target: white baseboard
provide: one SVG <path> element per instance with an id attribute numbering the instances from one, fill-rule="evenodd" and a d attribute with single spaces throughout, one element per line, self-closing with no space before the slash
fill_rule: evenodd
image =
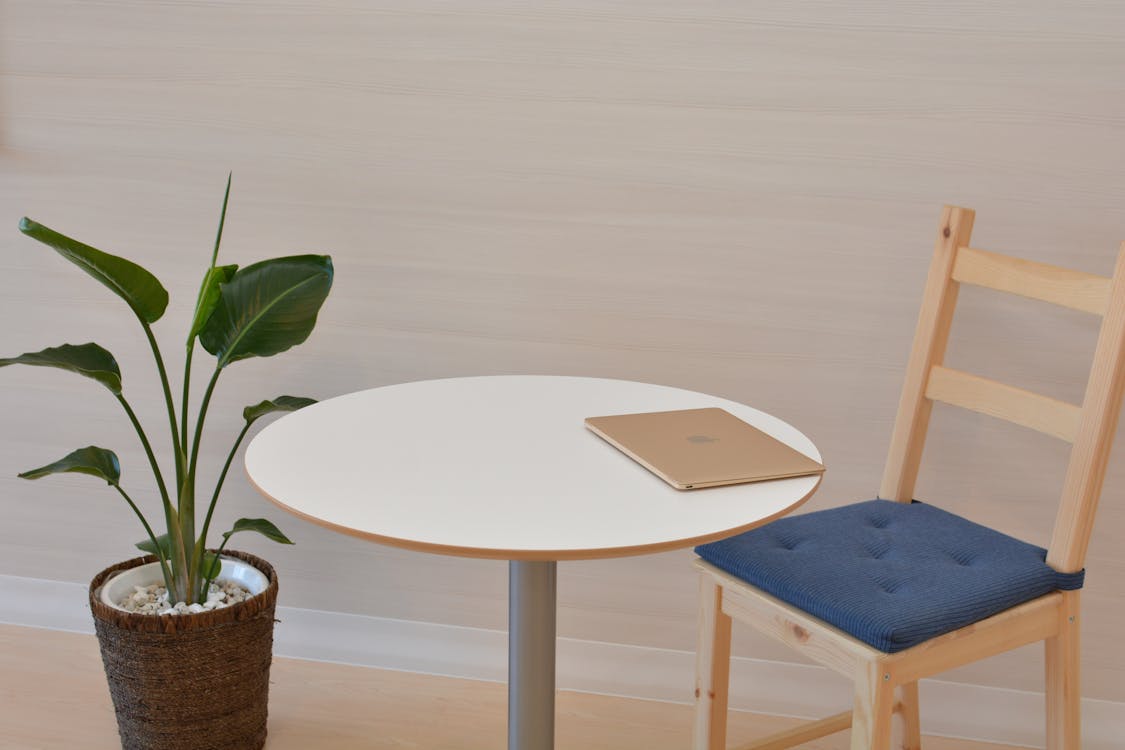
<path id="1" fill-rule="evenodd" d="M 280 656 L 501 682 L 507 679 L 507 632 L 279 606 L 274 651 Z M 692 702 L 694 655 L 689 652 L 562 638 L 558 642 L 558 684 L 561 689 L 682 703 Z M 924 733 L 1031 747 L 1043 747 L 1043 694 L 931 680 L 921 682 L 922 724 Z M 821 667 L 735 657 L 732 663 L 731 704 L 734 709 L 801 717 L 822 717 L 850 707 L 850 688 L 842 678 Z M 0 623 L 88 633 L 93 632 L 85 585 L 0 575 Z M 1083 699 L 1084 749 L 1089 750 L 1120 750 L 1125 732 L 1125 703 Z"/>

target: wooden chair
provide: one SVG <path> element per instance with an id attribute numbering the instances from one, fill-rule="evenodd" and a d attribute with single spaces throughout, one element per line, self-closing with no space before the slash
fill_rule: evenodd
<path id="1" fill-rule="evenodd" d="M 1125 369 L 1125 243 L 1119 253 L 1112 279 L 1000 255 L 969 247 L 974 211 L 946 206 L 926 286 L 879 497 L 883 500 L 786 518 L 734 538 L 699 547 L 701 579 L 701 622 L 697 659 L 694 750 L 720 750 L 725 747 L 732 618 L 743 621 L 854 680 L 854 710 L 747 745 L 744 750 L 779 750 L 851 727 L 851 750 L 886 750 L 891 747 L 892 714 L 901 714 L 902 749 L 920 749 L 918 679 L 1031 643 L 1045 641 L 1047 749 L 1080 750 L 1079 590 L 1086 552 L 1121 404 Z M 912 500 L 933 401 L 940 401 L 991 415 L 1070 441 L 1072 448 L 1049 550 L 1028 545 Z M 988 287 L 1103 316 L 1084 401 L 1081 407 L 945 367 L 942 363 L 960 283 Z M 857 585 L 877 588 L 873 601 L 894 602 L 896 586 L 917 587 L 918 602 L 941 602 L 940 620 L 955 613 L 965 619 L 960 597 L 975 586 L 975 576 L 995 574 L 987 549 L 1008 545 L 1021 555 L 1036 550 L 1040 590 L 983 617 L 972 601 L 965 607 L 971 622 L 938 623 L 938 633 L 922 632 L 935 623 L 895 623 L 915 610 L 894 611 L 894 605 L 857 610 L 851 597 L 802 574 L 805 565 L 784 565 L 803 545 L 865 544 L 855 566 L 872 580 Z M 979 566 L 975 551 L 930 549 L 938 557 L 914 563 L 915 550 L 895 547 L 893 528 L 881 528 L 871 517 L 884 518 L 883 526 L 924 514 L 933 518 L 901 522 L 902 532 L 921 531 L 924 547 L 942 532 L 930 527 L 951 524 L 949 539 L 963 537 L 962 524 L 985 536 Z M 889 620 L 890 643 L 872 644 L 870 619 Z M 1005 594 L 1017 586 L 1001 578 L 983 586 Z M 898 554 L 896 573 L 886 573 L 881 558 Z M 837 541 L 815 541 L 817 527 L 836 535 Z M 913 635 L 897 643 L 899 625 Z M 868 520 L 848 521 L 849 514 Z"/>

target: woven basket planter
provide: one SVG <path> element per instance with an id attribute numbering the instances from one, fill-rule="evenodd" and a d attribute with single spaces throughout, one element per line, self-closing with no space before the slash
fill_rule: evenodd
<path id="1" fill-rule="evenodd" d="M 97 599 L 101 585 L 115 573 L 156 560 L 151 556 L 133 559 L 103 570 L 90 584 L 90 604 L 124 750 L 256 750 L 263 747 L 266 735 L 267 705 L 275 606 L 278 588 L 276 572 L 268 562 L 247 553 L 224 551 L 224 555 L 241 559 L 265 574 L 270 582 L 265 592 L 232 606 L 198 614 L 178 615 L 142 615 L 111 608 Z"/>

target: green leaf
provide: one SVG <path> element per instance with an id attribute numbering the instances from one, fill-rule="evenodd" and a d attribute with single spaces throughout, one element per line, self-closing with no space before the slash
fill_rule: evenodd
<path id="1" fill-rule="evenodd" d="M 169 298 L 168 293 L 155 276 L 142 267 L 123 258 L 109 254 L 68 237 L 25 217 L 20 221 L 19 228 L 21 232 L 51 247 L 84 270 L 123 299 L 140 319 L 151 324 L 162 316 L 167 306 Z"/>
<path id="2" fill-rule="evenodd" d="M 333 273 L 331 258 L 327 256 L 304 255 L 272 259 L 253 264 L 236 272 L 231 280 L 220 287 L 220 297 L 215 309 L 199 334 L 199 339 L 204 349 L 217 357 L 219 368 L 242 359 L 275 355 L 305 341 L 314 329 L 318 312 L 331 288 Z"/>
<path id="3" fill-rule="evenodd" d="M 145 539 L 135 544 L 136 548 L 150 554 L 156 555 L 162 559 L 167 560 L 171 558 L 171 540 L 169 534 L 163 534 L 156 537 L 156 541 L 159 546 L 159 552 L 156 545 L 149 539 Z"/>
<path id="4" fill-rule="evenodd" d="M 103 478 L 110 486 L 116 486 L 120 478 L 120 466 L 117 456 L 113 451 L 92 446 L 76 450 L 58 461 L 48 465 L 19 474 L 20 478 L 32 480 L 58 473 L 80 473 Z"/>
<path id="5" fill-rule="evenodd" d="M 318 402 L 314 399 L 305 397 L 296 397 L 284 395 L 270 400 L 265 400 L 255 405 L 244 407 L 243 415 L 248 425 L 251 424 L 259 418 L 268 414 L 278 412 L 292 412 Z"/>
<path id="6" fill-rule="evenodd" d="M 189 332 L 188 341 L 189 346 L 210 317 L 219 301 L 221 285 L 229 282 L 237 270 L 238 265 L 224 265 L 210 268 L 204 278 L 198 295 L 195 313 Z"/>
<path id="7" fill-rule="evenodd" d="M 219 226 L 218 226 L 211 264 L 211 268 L 215 266 L 225 224 L 225 220 L 231 187 L 232 179 L 232 172 L 228 172 L 228 179 L 225 190 L 223 202 L 221 210 Z"/>
<path id="8" fill-rule="evenodd" d="M 39 352 L 25 353 L 17 357 L 7 358 L 0 358 L 0 367 L 16 364 L 59 368 L 91 378 L 106 386 L 113 394 L 120 394 L 122 389 L 121 376 L 118 364 L 112 354 L 94 342 L 81 345 L 65 345 L 45 349 Z"/>
<path id="9" fill-rule="evenodd" d="M 221 559 L 219 555 L 206 550 L 203 554 L 203 559 L 200 566 L 201 577 L 209 581 L 213 581 L 221 571 Z M 202 594 L 202 600 L 206 602 L 206 590 Z"/>
<path id="10" fill-rule="evenodd" d="M 285 544 L 293 544 L 274 524 L 265 519 L 251 519 L 243 518 L 236 521 L 231 530 L 223 534 L 224 541 L 234 534 L 243 531 L 255 531 L 265 536 L 273 541 Z"/>

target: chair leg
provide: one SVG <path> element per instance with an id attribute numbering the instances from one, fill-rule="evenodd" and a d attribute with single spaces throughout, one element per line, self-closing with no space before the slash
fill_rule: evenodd
<path id="1" fill-rule="evenodd" d="M 693 750 L 724 750 L 726 741 L 731 639 L 731 617 L 722 612 L 722 588 L 710 576 L 703 574 L 701 579 L 699 628 L 697 650 Z"/>
<path id="2" fill-rule="evenodd" d="M 899 686 L 897 705 L 901 720 L 901 750 L 921 750 L 919 699 L 918 682 L 912 682 Z"/>
<path id="3" fill-rule="evenodd" d="M 857 669 L 851 741 L 850 750 L 890 750 L 895 689 L 889 674 L 879 662 L 871 662 Z"/>
<path id="4" fill-rule="evenodd" d="M 1081 742 L 1080 715 L 1080 638 L 1079 591 L 1065 592 L 1060 611 L 1060 626 L 1059 635 L 1045 640 L 1047 750 L 1080 750 Z"/>

